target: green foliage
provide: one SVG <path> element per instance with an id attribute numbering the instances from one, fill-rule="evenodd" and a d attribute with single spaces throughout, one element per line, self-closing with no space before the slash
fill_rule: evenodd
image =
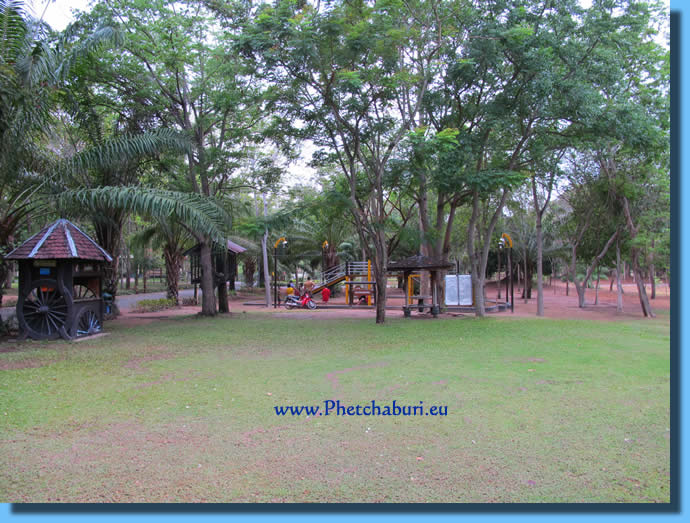
<path id="1" fill-rule="evenodd" d="M 87 211 L 92 212 L 104 208 L 116 208 L 131 212 L 140 213 L 154 218 L 167 219 L 174 216 L 194 233 L 216 239 L 225 238 L 231 225 L 231 216 L 213 199 L 194 194 L 139 187 L 101 187 L 94 189 L 80 189 L 63 192 L 57 196 L 58 206 L 78 206 Z"/>
<path id="2" fill-rule="evenodd" d="M 145 299 L 137 301 L 131 309 L 132 312 L 141 313 L 151 312 L 155 312 L 175 307 L 176 305 L 174 300 L 163 298 L 159 299 Z"/>

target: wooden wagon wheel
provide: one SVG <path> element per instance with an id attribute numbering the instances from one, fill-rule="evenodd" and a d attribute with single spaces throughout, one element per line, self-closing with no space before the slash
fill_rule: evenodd
<path id="1" fill-rule="evenodd" d="M 48 279 L 41 279 L 34 282 L 27 293 L 21 296 L 17 309 L 18 321 L 29 336 L 35 339 L 53 339 L 59 336 L 67 337 L 67 333 L 72 316 L 72 299 L 70 293 L 65 293 L 56 280 Z"/>
<path id="2" fill-rule="evenodd" d="M 72 295 L 74 300 L 84 299 L 88 299 L 97 298 L 96 294 L 87 286 L 82 284 L 75 284 L 73 287 L 73 291 Z"/>
<path id="3" fill-rule="evenodd" d="M 76 322 L 76 336 L 79 337 L 87 336 L 100 333 L 102 329 L 102 325 L 98 315 L 94 310 L 89 309 L 85 309 L 80 314 Z"/>

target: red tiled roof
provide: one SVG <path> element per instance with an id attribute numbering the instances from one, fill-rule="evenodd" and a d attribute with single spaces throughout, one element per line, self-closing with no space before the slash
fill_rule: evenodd
<path id="1" fill-rule="evenodd" d="M 74 259 L 104 261 L 112 261 L 111 256 L 73 223 L 65 219 L 60 219 L 44 228 L 21 245 L 8 254 L 7 259 Z"/>

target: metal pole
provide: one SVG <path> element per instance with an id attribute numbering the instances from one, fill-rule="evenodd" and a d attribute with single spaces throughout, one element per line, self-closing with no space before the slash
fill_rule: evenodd
<path id="1" fill-rule="evenodd" d="M 457 302 L 457 306 L 460 306 L 460 292 L 459 288 L 460 282 L 459 278 L 460 274 L 460 264 L 459 259 L 456 259 L 456 286 Z"/>
<path id="2" fill-rule="evenodd" d="M 501 300 L 501 285 L 500 281 L 501 267 L 501 254 L 502 250 L 499 243 L 498 254 L 497 252 L 498 266 L 498 274 L 497 289 L 498 291 L 497 300 Z"/>
<path id="3" fill-rule="evenodd" d="M 515 290 L 513 287 L 513 272 L 511 269 L 510 274 L 510 311 L 511 313 L 515 312 Z M 512 269 L 513 265 L 513 250 L 512 246 L 508 252 L 508 268 Z"/>
<path id="4" fill-rule="evenodd" d="M 505 284 L 506 286 L 505 292 L 506 296 L 506 303 L 508 303 L 510 299 L 509 296 L 509 281 L 512 281 L 512 270 L 510 266 L 509 256 L 510 252 L 510 251 L 506 250 L 506 262 L 508 269 L 508 273 Z"/>
<path id="5" fill-rule="evenodd" d="M 277 292 L 278 294 L 277 285 L 277 249 L 278 248 L 274 247 L 274 279 L 273 277 L 274 283 L 274 309 L 277 308 Z"/>

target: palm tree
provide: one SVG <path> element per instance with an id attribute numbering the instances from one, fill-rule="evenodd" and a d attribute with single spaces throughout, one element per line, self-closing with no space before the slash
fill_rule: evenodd
<path id="1" fill-rule="evenodd" d="M 16 0 L 0 0 L 0 281 L 4 281 L 9 268 L 3 257 L 12 248 L 17 232 L 35 211 L 35 196 L 55 160 L 45 146 L 48 132 L 52 126 L 56 87 L 61 86 L 75 60 L 106 41 L 118 41 L 120 34 L 110 28 L 100 29 L 76 46 L 66 47 L 62 38 L 54 39 L 47 25 L 28 14 L 24 7 L 24 2 Z M 0 303 L 3 292 L 0 285 Z"/>
<path id="2" fill-rule="evenodd" d="M 173 301 L 175 305 L 179 305 L 179 276 L 184 258 L 184 251 L 192 245 L 193 237 L 182 224 L 171 217 L 167 219 L 157 219 L 156 223 L 137 233 L 132 239 L 132 246 L 151 246 L 155 249 L 162 249 L 166 269 L 167 299 Z"/>
<path id="3" fill-rule="evenodd" d="M 90 189 L 67 190 L 55 196 L 59 209 L 79 209 L 82 215 L 93 216 L 105 209 L 113 210 L 119 213 L 136 213 L 153 219 L 160 223 L 176 222 L 194 237 L 201 235 L 220 242 L 227 238 L 232 222 L 230 214 L 214 199 L 194 193 L 179 192 L 138 186 L 130 187 L 109 186 Z M 215 309 L 205 314 L 215 314 Z M 202 292 L 206 291 L 213 294 L 213 288 L 209 292 L 202 288 Z"/>

